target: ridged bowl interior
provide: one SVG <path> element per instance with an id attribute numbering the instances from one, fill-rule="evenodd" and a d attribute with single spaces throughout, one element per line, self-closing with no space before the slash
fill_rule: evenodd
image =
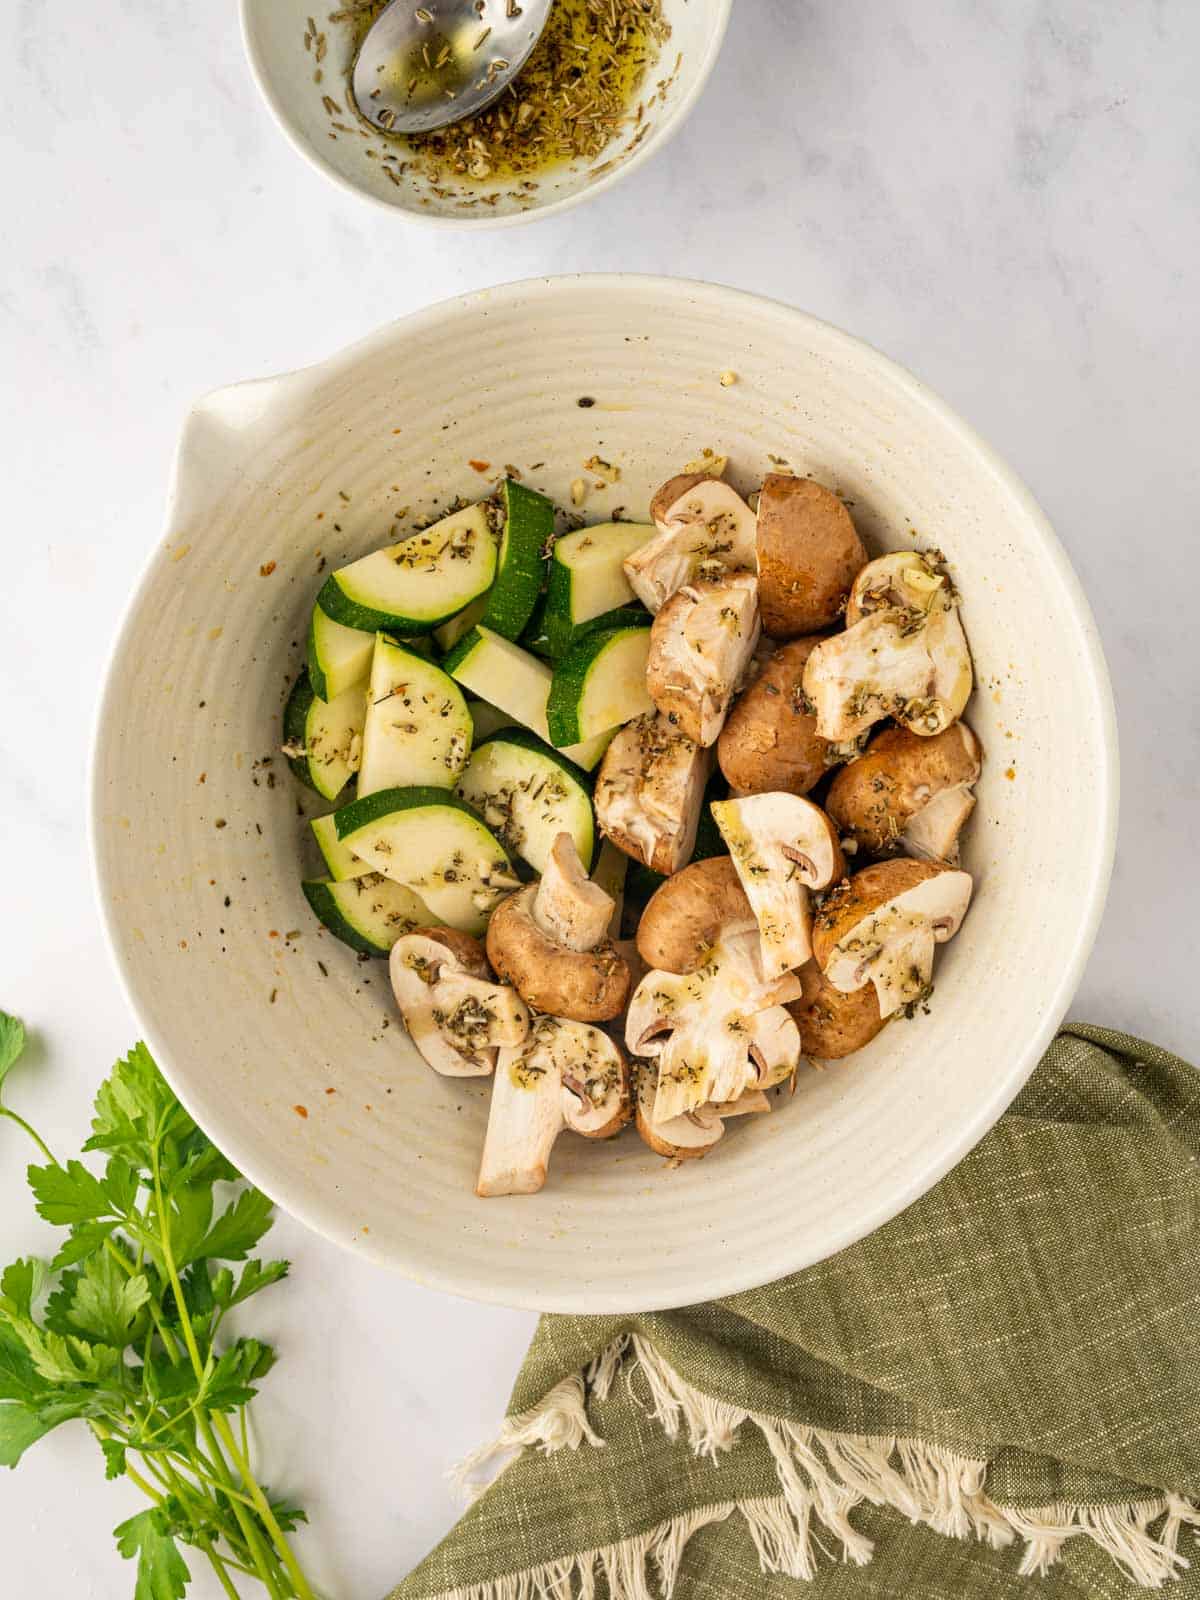
<path id="1" fill-rule="evenodd" d="M 251 67 L 266 102 L 295 148 L 331 179 L 377 203 L 426 223 L 463 227 L 497 227 L 531 220 L 575 205 L 636 169 L 682 125 L 702 92 L 718 56 L 730 16 L 732 0 L 662 0 L 662 13 L 672 31 L 639 91 L 642 115 L 631 116 L 597 158 L 575 160 L 531 175 L 538 185 L 531 192 L 512 179 L 431 185 L 410 162 L 404 146 L 373 131 L 358 118 L 345 94 L 354 55 L 351 31 L 327 18 L 341 9 L 338 5 L 314 14 L 312 0 L 241 0 L 243 34 Z M 310 17 L 325 37 L 319 64 L 311 40 Z"/>
<path id="2" fill-rule="evenodd" d="M 133 602 L 113 658 L 95 749 L 93 826 L 99 890 L 119 968 L 152 1047 L 186 1104 L 237 1164 L 278 1201 L 320 1231 L 420 1280 L 467 1296 L 536 1308 L 597 1312 L 680 1305 L 759 1284 L 822 1258 L 873 1229 L 923 1192 L 982 1136 L 1023 1083 L 1066 1009 L 1096 929 L 1110 870 L 1116 807 L 1115 741 L 1108 681 L 1087 606 L 1049 526 L 1013 474 L 924 387 L 869 347 L 799 312 L 723 289 L 666 279 L 583 277 L 523 283 L 448 302 L 389 327 L 317 368 L 213 394 L 186 421 L 165 537 Z M 739 1120 L 709 1159 L 671 1171 L 630 1132 L 610 1146 L 561 1137 L 546 1190 L 534 1198 L 478 1201 L 472 1189 L 487 1112 L 487 1083 L 437 1078 L 407 1044 L 390 999 L 385 963 L 360 961 L 315 924 L 298 885 L 317 870 L 304 819 L 325 808 L 292 780 L 279 753 L 279 719 L 321 575 L 457 495 L 478 498 L 509 465 L 563 504 L 593 453 L 620 467 L 619 483 L 588 495 L 588 520 L 644 515 L 651 489 L 706 446 L 731 456 L 735 481 L 749 490 L 779 458 L 842 493 L 872 551 L 936 543 L 948 556 L 961 589 L 979 683 L 968 714 L 987 755 L 964 861 L 976 878 L 976 901 L 960 935 L 940 952 L 930 1015 L 895 1023 L 851 1062 L 801 1073 L 798 1092 L 768 1116 Z"/>

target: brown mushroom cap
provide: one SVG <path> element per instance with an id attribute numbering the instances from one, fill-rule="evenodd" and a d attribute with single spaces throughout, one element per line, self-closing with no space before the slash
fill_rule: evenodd
<path id="1" fill-rule="evenodd" d="M 667 879 L 656 891 L 643 910 L 636 937 L 638 952 L 650 969 L 687 975 L 701 967 L 723 930 L 756 928 L 755 918 L 730 856 L 719 856 L 695 862 Z"/>
<path id="2" fill-rule="evenodd" d="M 815 718 L 802 691 L 803 670 L 809 656 L 820 641 L 820 636 L 796 639 L 780 647 L 734 704 L 717 743 L 719 768 L 733 789 L 742 794 L 782 791 L 804 796 L 823 776 L 835 760 L 830 744 L 817 735 Z"/>
<path id="3" fill-rule="evenodd" d="M 772 638 L 791 639 L 835 625 L 844 610 L 853 580 L 869 559 L 846 508 L 835 494 L 813 480 L 786 474 L 770 474 L 763 483 L 758 506 L 757 543 L 763 630 Z"/>
<path id="4" fill-rule="evenodd" d="M 612 1020 L 623 1011 L 631 986 L 630 969 L 606 938 L 593 950 L 578 953 L 555 943 L 535 922 L 532 914 L 538 886 L 532 883 L 502 901 L 492 916 L 487 929 L 487 955 L 498 976 L 513 985 L 526 1003 L 538 1011 L 569 1020 L 592 1023 Z"/>
<path id="5" fill-rule="evenodd" d="M 491 980 L 493 975 L 487 960 L 484 946 L 471 935 L 453 928 L 439 927 L 420 927 L 410 930 L 414 936 L 427 938 L 440 944 L 450 951 L 472 977 Z"/>
<path id="6" fill-rule="evenodd" d="M 860 922 L 891 900 L 950 869 L 931 863 L 908 859 L 893 859 L 870 866 L 857 873 L 830 894 L 814 918 L 813 933 L 813 953 L 823 971 L 836 945 Z"/>
<path id="7" fill-rule="evenodd" d="M 816 961 L 812 960 L 798 970 L 803 991 L 802 998 L 786 1007 L 799 1026 L 803 1055 L 826 1060 L 841 1059 L 864 1047 L 881 1031 L 884 1025 L 874 987 L 870 983 L 850 993 L 844 993 L 833 986 L 824 975 Z"/>
<path id="8" fill-rule="evenodd" d="M 871 740 L 863 754 L 838 772 L 827 794 L 826 809 L 843 833 L 855 839 L 861 849 L 870 854 L 884 854 L 898 849 L 907 823 L 939 792 L 961 785 L 974 784 L 980 773 L 980 749 L 976 737 L 961 721 L 932 737 L 921 737 L 903 728 L 888 728 Z"/>

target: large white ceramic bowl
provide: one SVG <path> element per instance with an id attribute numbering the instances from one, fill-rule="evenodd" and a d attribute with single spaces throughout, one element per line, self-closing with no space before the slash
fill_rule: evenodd
<path id="1" fill-rule="evenodd" d="M 663 15 L 673 30 L 643 92 L 645 115 L 622 129 L 598 158 L 568 163 L 537 177 L 537 190 L 522 192 L 506 180 L 474 185 L 469 192 L 436 192 L 411 163 L 406 170 L 381 158 L 405 150 L 362 125 L 347 102 L 345 88 L 353 56 L 352 38 L 344 27 L 325 19 L 337 6 L 315 12 L 312 0 L 240 0 L 244 42 L 255 81 L 285 135 L 302 156 L 340 185 L 390 210 L 425 223 L 463 228 L 507 226 L 555 214 L 605 190 L 648 160 L 684 124 L 714 68 L 728 24 L 733 0 L 662 0 Z M 319 69 L 305 42 L 311 16 L 326 39 Z"/>
<path id="2" fill-rule="evenodd" d="M 991 450 L 918 381 L 866 345 L 802 313 L 719 287 L 636 276 L 535 280 L 456 299 L 388 327 L 315 368 L 211 394 L 186 420 L 166 527 L 116 646 L 95 748 L 93 828 L 100 897 L 120 972 L 152 1048 L 185 1104 L 249 1177 L 312 1227 L 432 1286 L 513 1305 L 590 1313 L 673 1306 L 760 1284 L 818 1260 L 866 1234 L 923 1193 L 984 1134 L 1030 1073 L 1070 1001 L 1100 917 L 1113 851 L 1117 782 L 1113 713 L 1104 663 L 1088 608 L 1056 538 L 1027 491 Z M 897 1023 L 846 1065 L 802 1073 L 798 1093 L 768 1117 L 745 1119 L 707 1160 L 671 1172 L 631 1132 L 610 1146 L 561 1137 L 546 1190 L 534 1198 L 479 1201 L 472 1192 L 487 1110 L 488 1084 L 439 1078 L 414 1054 L 394 1016 L 384 964 L 361 962 L 316 926 L 298 887 L 308 850 L 296 786 L 278 755 L 283 695 L 297 668 L 319 573 L 384 541 L 394 518 L 421 516 L 453 495 L 478 496 L 508 463 L 561 502 L 592 453 L 621 466 L 621 482 L 587 502 L 589 517 L 644 513 L 651 488 L 707 445 L 729 454 L 741 485 L 754 486 L 777 456 L 841 492 L 872 550 L 936 541 L 953 563 L 980 680 L 969 714 L 988 754 L 965 858 L 978 886 L 964 930 L 940 954 L 931 1015 Z"/>

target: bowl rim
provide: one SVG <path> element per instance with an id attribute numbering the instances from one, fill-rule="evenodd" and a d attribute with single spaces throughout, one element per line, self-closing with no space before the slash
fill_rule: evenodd
<path id="1" fill-rule="evenodd" d="M 328 357 L 276 377 L 249 380 L 210 392 L 190 407 L 183 422 L 171 472 L 163 534 L 152 545 L 114 631 L 93 718 L 88 765 L 88 841 L 92 882 L 106 943 L 123 994 L 161 1071 L 185 1108 L 194 1116 L 184 1075 L 176 1073 L 167 1044 L 142 1023 L 115 910 L 106 894 L 100 859 L 100 829 L 104 807 L 100 787 L 101 751 L 114 709 L 110 704 L 120 643 L 155 579 L 162 545 L 172 530 L 177 488 L 191 421 L 218 397 L 334 373 L 398 338 L 449 318 L 467 319 L 496 302 L 600 288 L 603 293 L 629 290 L 708 300 L 735 311 L 744 306 L 834 338 L 878 366 L 974 453 L 1018 504 L 1063 587 L 1081 631 L 1091 695 L 1086 715 L 1095 719 L 1101 752 L 1094 801 L 1101 814 L 1095 873 L 1075 926 L 1074 946 L 1036 1029 L 972 1117 L 942 1140 L 921 1171 L 852 1222 L 831 1222 L 819 1256 L 782 1265 L 778 1278 L 816 1264 L 871 1234 L 927 1192 L 971 1151 L 1009 1106 L 1031 1074 L 1068 1011 L 1096 937 L 1105 906 L 1115 856 L 1120 780 L 1115 704 L 1099 632 L 1083 587 L 1046 515 L 1026 485 L 1000 455 L 932 389 L 873 345 L 825 320 L 773 298 L 721 284 L 651 274 L 581 273 L 518 280 L 453 296 L 386 323 Z M 760 1271 L 740 1266 L 737 1256 L 718 1259 L 702 1292 L 675 1293 L 650 1306 L 635 1303 L 616 1291 L 580 1283 L 548 1295 L 523 1293 L 518 1280 L 505 1290 L 463 1282 L 456 1275 L 413 1265 L 376 1245 L 321 1205 L 309 1205 L 303 1193 L 288 1198 L 259 1182 L 255 1150 L 244 1148 L 235 1123 L 211 1137 L 246 1177 L 313 1232 L 429 1288 L 470 1300 L 540 1312 L 575 1314 L 626 1314 L 669 1309 L 762 1287 Z"/>
<path id="2" fill-rule="evenodd" d="M 733 0 L 705 0 L 713 8 L 715 24 L 694 82 L 677 103 L 668 119 L 629 158 L 572 194 L 508 215 L 443 216 L 400 204 L 353 181 L 325 159 L 318 146 L 304 136 L 292 120 L 275 88 L 270 68 L 253 35 L 252 16 L 263 0 L 239 0 L 239 16 L 242 41 L 253 81 L 288 143 L 316 170 L 339 187 L 391 215 L 406 218 L 425 227 L 452 230 L 478 230 L 510 228 L 548 218 L 590 200 L 633 173 L 678 134 L 706 88 L 722 48 L 732 12 Z"/>

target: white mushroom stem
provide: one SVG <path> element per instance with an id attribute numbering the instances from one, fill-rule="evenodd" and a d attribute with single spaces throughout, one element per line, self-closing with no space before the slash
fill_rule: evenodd
<path id="1" fill-rule="evenodd" d="M 537 890 L 532 909 L 533 921 L 556 943 L 576 953 L 593 950 L 605 937 L 615 904 L 601 886 L 587 877 L 571 835 L 563 831 L 556 837 Z"/>
<path id="2" fill-rule="evenodd" d="M 660 711 L 673 717 L 688 735 L 703 747 L 712 746 L 719 736 L 734 695 L 744 679 L 760 635 L 756 575 L 742 571 L 715 581 L 699 581 L 683 585 L 662 608 L 653 623 L 646 681 L 649 694 Z"/>
<path id="3" fill-rule="evenodd" d="M 957 932 L 971 898 L 972 880 L 966 872 L 947 870 L 892 898 L 858 922 L 839 940 L 824 963 L 825 976 L 834 987 L 848 994 L 870 982 L 876 990 L 881 1016 L 885 1018 L 925 997 L 931 984 L 935 944 L 947 941 Z"/>
<path id="4" fill-rule="evenodd" d="M 471 974 L 457 957 L 440 942 L 422 935 L 405 935 L 392 948 L 389 967 L 394 993 L 412 1041 L 428 1064 L 440 1074 L 453 1077 L 486 1076 L 492 1073 L 499 1048 L 519 1046 L 529 1033 L 529 1011 L 514 990 Z"/>
<path id="5" fill-rule="evenodd" d="M 803 965 L 811 956 L 811 891 L 825 888 L 842 876 L 844 863 L 836 832 L 825 813 L 812 802 L 789 793 L 775 792 L 712 803 L 711 808 L 754 914 L 761 939 L 763 968 L 771 978 Z"/>
<path id="6" fill-rule="evenodd" d="M 719 1118 L 724 1120 L 750 1114 L 769 1114 L 771 1105 L 766 1093 L 758 1088 L 745 1091 L 734 1101 L 721 1103 L 713 1108 Z"/>
<path id="7" fill-rule="evenodd" d="M 628 1115 L 628 1071 L 618 1046 L 597 1027 L 558 1018 L 542 1016 L 523 1045 L 500 1051 L 476 1192 L 481 1198 L 534 1193 L 543 1187 L 553 1144 L 565 1127 L 590 1138 L 605 1138 L 622 1126 Z"/>
<path id="8" fill-rule="evenodd" d="M 623 571 L 635 592 L 651 612 L 656 612 L 679 588 L 701 575 L 719 574 L 721 570 L 754 569 L 756 564 L 756 516 L 732 487 L 717 478 L 706 478 L 681 495 L 656 522 L 659 531 L 653 539 L 626 558 Z"/>
<path id="9" fill-rule="evenodd" d="M 899 844 L 906 853 L 914 858 L 956 864 L 959 856 L 958 837 L 976 803 L 971 784 L 964 782 L 939 791 L 920 809 L 912 815 L 900 836 Z"/>
<path id="10" fill-rule="evenodd" d="M 783 1005 L 800 994 L 801 986 L 794 976 L 772 981 L 763 974 L 756 933 L 720 939 L 703 967 L 685 976 L 659 971 L 649 972 L 633 996 L 626 1018 L 626 1043 L 632 1054 L 659 1059 L 655 1121 L 664 1121 L 706 1104 L 736 1100 L 743 1091 L 777 1079 L 799 1064 L 799 1034 Z"/>

